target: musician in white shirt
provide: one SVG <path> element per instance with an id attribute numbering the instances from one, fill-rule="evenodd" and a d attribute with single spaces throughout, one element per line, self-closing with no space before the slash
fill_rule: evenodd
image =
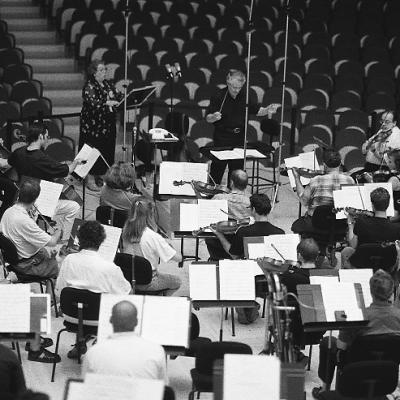
<path id="1" fill-rule="evenodd" d="M 380 169 L 384 162 L 384 155 L 392 149 L 400 148 L 400 129 L 396 126 L 397 122 L 397 116 L 395 112 L 391 110 L 387 110 L 382 113 L 381 118 L 381 126 L 377 133 L 370 138 L 363 144 L 362 149 L 363 152 L 366 156 L 365 170 L 368 172 L 372 172 Z"/>

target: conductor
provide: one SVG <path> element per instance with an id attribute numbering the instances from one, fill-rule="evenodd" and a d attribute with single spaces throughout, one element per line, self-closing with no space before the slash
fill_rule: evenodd
<path id="1" fill-rule="evenodd" d="M 246 81 L 245 74 L 239 70 L 230 70 L 227 76 L 226 81 L 227 86 L 222 89 L 218 89 L 214 96 L 211 97 L 209 106 L 206 112 L 206 121 L 214 124 L 215 129 L 213 138 L 215 147 L 227 147 L 243 146 L 245 126 L 246 94 L 242 89 Z M 210 174 L 216 183 L 220 183 L 224 174 L 227 163 L 228 164 L 229 174 L 234 170 L 243 168 L 243 160 L 213 160 L 211 164 Z M 261 107 L 253 100 L 249 98 L 249 114 L 260 116 L 267 116 L 271 118 L 272 113 L 276 112 L 277 105 L 273 104 L 267 107 Z"/>

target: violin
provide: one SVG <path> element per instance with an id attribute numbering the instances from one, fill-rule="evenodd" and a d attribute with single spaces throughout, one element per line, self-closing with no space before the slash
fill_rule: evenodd
<path id="1" fill-rule="evenodd" d="M 287 171 L 291 169 L 296 169 L 296 170 L 301 177 L 308 178 L 310 179 L 317 176 L 324 175 L 326 174 L 326 172 L 322 170 L 313 170 L 305 168 L 301 168 L 291 167 L 289 168 L 285 167 L 281 167 L 280 172 L 281 174 L 286 175 L 287 175 Z"/>
<path id="2" fill-rule="evenodd" d="M 352 217 L 356 217 L 363 216 L 373 217 L 375 215 L 373 211 L 366 210 L 353 208 L 354 207 L 341 207 L 337 208 L 334 208 L 333 211 L 334 213 L 338 213 L 339 212 L 344 211 Z"/>
<path id="3" fill-rule="evenodd" d="M 184 181 L 182 180 L 178 181 L 174 180 L 173 183 L 174 186 L 181 186 L 186 184 L 190 184 L 193 188 L 193 190 L 197 193 L 205 195 L 214 195 L 222 193 L 230 193 L 229 189 L 221 185 L 217 184 L 210 184 L 203 182 L 194 180 L 190 181 Z"/>
<path id="4" fill-rule="evenodd" d="M 249 225 L 251 222 L 251 217 L 247 217 L 242 219 L 236 220 L 232 220 L 222 221 L 215 223 L 208 225 L 210 226 L 203 227 L 197 230 L 192 231 L 193 236 L 197 236 L 206 230 L 210 228 L 218 232 L 229 235 L 230 234 L 235 234 L 240 227 Z"/>
<path id="5" fill-rule="evenodd" d="M 300 266 L 298 262 L 293 260 L 281 260 L 269 257 L 262 257 L 255 260 L 262 270 L 263 270 L 264 274 L 271 272 L 282 272 L 282 273 L 287 271 L 291 268 Z"/>

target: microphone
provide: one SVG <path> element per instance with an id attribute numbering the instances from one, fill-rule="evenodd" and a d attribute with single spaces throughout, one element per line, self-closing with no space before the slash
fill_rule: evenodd
<path id="1" fill-rule="evenodd" d="M 182 73 L 180 65 L 178 62 L 175 62 L 174 67 L 175 65 L 176 75 L 176 76 L 181 77 L 182 77 Z"/>
<path id="2" fill-rule="evenodd" d="M 167 75 L 168 79 L 172 78 L 171 79 L 174 77 L 174 73 L 173 72 L 170 64 L 166 64 L 165 67 L 167 71 Z"/>

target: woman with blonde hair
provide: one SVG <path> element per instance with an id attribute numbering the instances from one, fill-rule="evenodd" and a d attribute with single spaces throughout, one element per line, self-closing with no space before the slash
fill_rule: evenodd
<path id="1" fill-rule="evenodd" d="M 105 185 L 102 187 L 100 195 L 100 205 L 110 206 L 116 209 L 129 211 L 137 198 L 141 196 L 135 187 L 135 183 L 136 175 L 134 166 L 130 163 L 119 162 L 112 165 L 104 177 Z"/>
<path id="2" fill-rule="evenodd" d="M 141 196 L 136 200 L 132 206 L 129 218 L 125 224 L 122 235 L 124 251 L 129 254 L 141 256 L 148 260 L 152 264 L 153 274 L 152 281 L 147 285 L 137 285 L 138 290 L 155 291 L 165 290 L 167 296 L 172 295 L 181 286 L 181 281 L 179 277 L 175 275 L 159 272 L 159 263 L 173 261 L 180 262 L 183 256 L 173 248 L 161 235 L 156 232 L 157 228 L 155 220 L 155 206 L 153 201 Z"/>

